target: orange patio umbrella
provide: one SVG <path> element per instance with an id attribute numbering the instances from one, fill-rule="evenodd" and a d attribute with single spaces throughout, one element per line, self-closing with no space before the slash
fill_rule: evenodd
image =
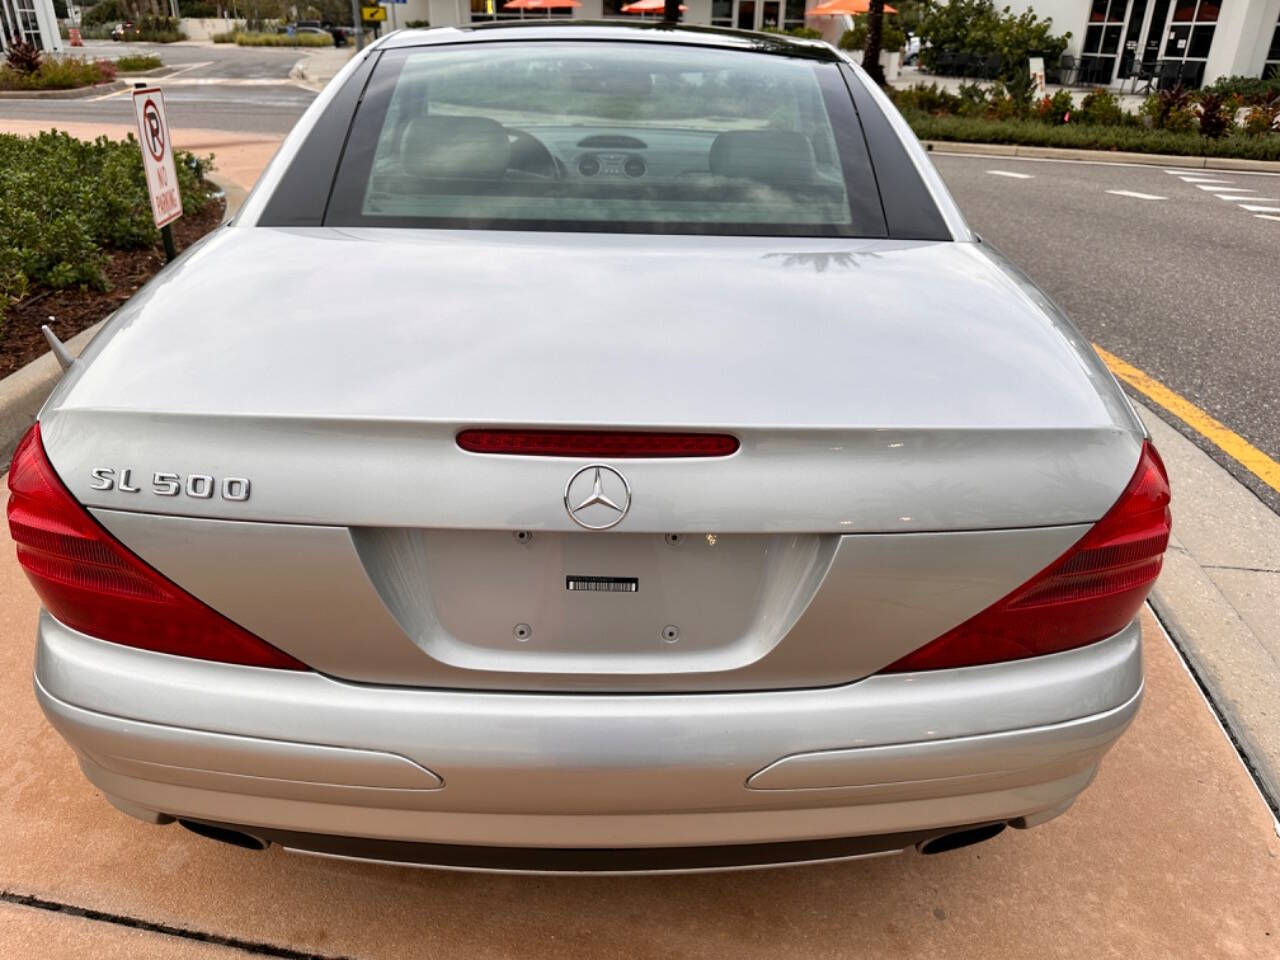
<path id="1" fill-rule="evenodd" d="M 621 7 L 622 12 L 627 13 L 639 14 L 650 13 L 662 13 L 665 9 L 665 0 L 635 0 L 635 2 L 629 3 Z M 682 3 L 679 7 L 680 12 L 686 12 L 689 8 Z"/>
<path id="2" fill-rule="evenodd" d="M 828 0 L 811 9 L 806 11 L 806 16 L 825 16 L 848 15 L 854 16 L 867 13 L 869 8 L 869 0 Z M 884 13 L 895 13 L 899 12 L 892 6 L 885 4 Z"/>

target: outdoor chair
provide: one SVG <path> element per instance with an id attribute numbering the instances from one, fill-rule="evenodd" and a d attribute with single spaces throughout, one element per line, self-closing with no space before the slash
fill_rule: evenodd
<path id="1" fill-rule="evenodd" d="M 1059 58 L 1055 73 L 1056 82 L 1061 85 L 1070 86 L 1078 79 L 1078 65 L 1074 56 L 1063 53 Z"/>
<path id="2" fill-rule="evenodd" d="M 1158 62 L 1156 74 L 1156 88 L 1161 91 L 1171 89 L 1178 85 L 1182 65 L 1180 61 L 1163 60 Z"/>
<path id="3" fill-rule="evenodd" d="M 1136 93 L 1140 92 L 1148 96 L 1152 91 L 1158 75 L 1158 61 L 1149 61 L 1136 64 L 1136 69 L 1132 76 L 1131 92 Z M 1138 90 L 1140 84 L 1143 89 Z"/>

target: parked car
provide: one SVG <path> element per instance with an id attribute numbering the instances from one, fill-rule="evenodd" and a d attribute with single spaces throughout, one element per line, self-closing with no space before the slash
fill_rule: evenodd
<path id="1" fill-rule="evenodd" d="M 306 113 L 237 216 L 122 305 L 63 379 L 13 457 L 8 515 L 20 562 L 42 600 L 34 684 L 40 705 L 107 800 L 129 815 L 252 849 L 270 844 L 341 857 L 493 870 L 652 872 L 806 862 L 911 849 L 937 853 L 1045 822 L 1069 808 L 1138 710 L 1143 688 L 1138 612 L 1160 569 L 1170 529 L 1168 480 L 1140 420 L 1086 340 L 1034 285 L 971 231 L 916 139 L 862 70 L 829 45 L 776 35 L 547 21 L 394 34 L 356 57 Z M 296 292 L 318 274 L 357 278 L 299 306 Z"/>

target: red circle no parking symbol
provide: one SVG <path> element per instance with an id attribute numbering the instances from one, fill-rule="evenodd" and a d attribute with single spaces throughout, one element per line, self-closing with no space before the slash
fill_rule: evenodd
<path id="1" fill-rule="evenodd" d="M 143 108 L 143 127 L 144 139 L 147 150 L 156 162 L 161 162 L 165 154 L 164 132 L 158 108 L 154 100 L 149 97 L 145 102 Z"/>

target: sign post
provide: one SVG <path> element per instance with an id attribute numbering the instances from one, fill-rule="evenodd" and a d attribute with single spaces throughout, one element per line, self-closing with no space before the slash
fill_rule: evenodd
<path id="1" fill-rule="evenodd" d="M 1029 65 L 1030 81 L 1033 97 L 1038 100 L 1044 97 L 1046 80 L 1044 57 L 1029 57 Z"/>
<path id="2" fill-rule="evenodd" d="M 144 87 L 133 90 L 133 102 L 138 126 L 141 151 L 155 225 L 160 229 L 167 258 L 171 262 L 177 255 L 170 224 L 182 215 L 182 202 L 167 122 L 162 91 L 157 87 Z"/>

